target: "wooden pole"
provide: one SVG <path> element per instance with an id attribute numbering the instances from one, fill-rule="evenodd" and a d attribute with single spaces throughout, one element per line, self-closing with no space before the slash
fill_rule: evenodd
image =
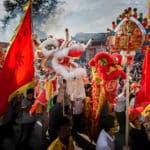
<path id="1" fill-rule="evenodd" d="M 33 26 L 33 22 L 32 11 L 33 7 L 32 9 L 32 0 L 29 0 L 31 7 L 31 24 L 32 32 L 32 36 L 34 33 Z"/>
<path id="2" fill-rule="evenodd" d="M 65 115 L 65 111 L 64 104 L 64 97 L 63 99 L 62 105 L 63 109 L 63 117 Z"/>
<path id="3" fill-rule="evenodd" d="M 129 144 L 129 119 L 128 115 L 129 101 L 129 84 L 130 70 L 130 65 L 127 65 L 127 66 L 126 70 L 127 68 L 126 75 L 127 75 L 126 82 L 126 124 L 125 128 L 126 126 L 125 131 L 125 145 L 127 149 L 129 147 L 128 142 Z"/>

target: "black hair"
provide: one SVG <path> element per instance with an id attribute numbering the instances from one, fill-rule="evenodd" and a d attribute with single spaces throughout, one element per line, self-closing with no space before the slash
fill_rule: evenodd
<path id="1" fill-rule="evenodd" d="M 69 117 L 65 116 L 64 116 L 62 117 L 61 117 L 57 126 L 57 130 L 60 131 L 61 127 L 65 126 L 66 125 L 72 126 L 71 125 L 71 121 Z"/>
<path id="2" fill-rule="evenodd" d="M 53 104 L 56 104 L 57 100 L 57 96 L 56 94 L 53 98 Z"/>
<path id="3" fill-rule="evenodd" d="M 107 132 L 112 128 L 114 127 L 114 121 L 117 119 L 112 115 L 108 114 L 108 115 L 102 117 L 100 121 L 100 125 L 101 129 L 103 129 Z"/>
<path id="4" fill-rule="evenodd" d="M 30 94 L 34 94 L 34 89 L 33 88 L 29 88 L 28 90 L 27 88 L 27 95 Z"/>
<path id="5" fill-rule="evenodd" d="M 136 12 L 137 10 L 137 8 L 135 8 L 132 10 Z"/>
<path id="6" fill-rule="evenodd" d="M 64 79 L 63 78 L 63 82 L 65 85 L 67 81 Z"/>
<path id="7" fill-rule="evenodd" d="M 90 83 L 86 84 L 85 85 L 85 89 L 88 89 L 92 87 Z"/>

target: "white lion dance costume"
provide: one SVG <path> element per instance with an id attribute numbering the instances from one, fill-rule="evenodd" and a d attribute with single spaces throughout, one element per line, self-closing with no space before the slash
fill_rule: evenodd
<path id="1" fill-rule="evenodd" d="M 83 79 L 87 76 L 86 71 L 85 69 L 80 67 L 77 63 L 74 62 L 74 59 L 79 59 L 82 54 L 87 46 L 90 42 L 91 40 L 85 45 L 78 43 L 73 42 L 69 42 L 69 33 L 67 29 L 66 30 L 66 39 L 61 45 L 58 43 L 62 40 L 58 39 L 60 40 L 55 39 L 55 42 L 54 41 L 54 39 L 48 39 L 47 43 L 48 42 L 49 43 L 53 40 L 53 42 L 56 44 L 55 49 L 49 52 L 44 49 L 44 53 L 43 53 L 45 57 L 52 57 L 52 61 L 51 62 L 53 70 L 59 75 L 61 75 L 67 82 L 67 94 L 71 97 L 71 101 L 72 100 L 79 98 L 85 98 L 85 94 L 84 83 Z"/>
<path id="2" fill-rule="evenodd" d="M 61 39 L 57 39 L 51 36 L 49 37 L 44 41 L 40 44 L 34 43 L 38 49 L 37 53 L 37 57 L 41 59 L 41 61 L 40 65 L 42 70 L 46 75 L 45 74 L 46 77 L 51 76 L 62 76 L 67 82 L 67 93 L 71 98 L 72 101 L 78 98 L 85 98 L 84 80 L 83 79 L 87 76 L 86 71 L 85 69 L 80 67 L 77 63 L 74 62 L 75 59 L 79 59 L 82 54 L 91 41 L 91 40 L 85 45 L 78 43 L 69 41 L 69 33 L 67 28 L 66 31 L 66 38 L 65 40 Z M 38 98 L 41 96 L 37 96 L 38 101 L 40 101 Z M 44 94 L 47 95 L 47 93 Z"/>

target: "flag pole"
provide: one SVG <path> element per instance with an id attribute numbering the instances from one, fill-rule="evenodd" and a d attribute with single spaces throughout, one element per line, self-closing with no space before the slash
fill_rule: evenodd
<path id="1" fill-rule="evenodd" d="M 148 22 L 148 27 L 150 24 L 150 0 L 148 2 L 148 12 L 147 16 Z"/>
<path id="2" fill-rule="evenodd" d="M 127 75 L 126 82 L 126 124 L 125 128 L 126 126 L 125 131 L 125 143 L 127 149 L 129 147 L 128 142 L 129 144 L 129 134 L 128 136 L 129 128 L 129 119 L 128 115 L 129 101 L 129 84 L 130 70 L 130 65 L 127 65 L 127 66 L 126 70 L 127 68 L 126 75 Z"/>
<path id="3" fill-rule="evenodd" d="M 126 55 L 127 62 L 126 63 L 126 119 L 125 134 L 125 150 L 128 150 L 129 148 L 129 113 L 128 113 L 130 105 L 129 107 L 130 90 L 130 80 L 129 82 L 130 76 L 130 69 L 132 62 L 133 64 L 135 53 L 135 51 L 131 51 L 133 52 L 128 52 L 130 53 Z"/>
<path id="4" fill-rule="evenodd" d="M 28 0 L 30 1 L 31 11 L 31 25 L 32 35 L 34 33 L 33 29 L 33 25 L 32 16 L 32 0 Z"/>

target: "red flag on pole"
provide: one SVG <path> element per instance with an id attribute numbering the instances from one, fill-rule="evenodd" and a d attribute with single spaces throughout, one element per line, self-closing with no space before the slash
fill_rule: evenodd
<path id="1" fill-rule="evenodd" d="M 31 4 L 29 1 L 28 6 L 19 26 L 13 39 L 8 49 L 7 55 L 1 72 L 0 73 L 0 116 L 4 114 L 7 108 L 8 102 L 11 98 L 17 91 L 21 91 L 22 92 L 29 86 L 33 85 L 34 70 L 33 63 L 34 53 L 32 43 L 32 34 L 31 15 Z"/>
<path id="2" fill-rule="evenodd" d="M 142 106 L 144 107 L 148 104 L 150 104 L 150 51 L 146 51 L 146 52 L 145 56 L 142 70 L 142 74 L 141 87 L 136 97 L 135 104 L 136 107 Z"/>

